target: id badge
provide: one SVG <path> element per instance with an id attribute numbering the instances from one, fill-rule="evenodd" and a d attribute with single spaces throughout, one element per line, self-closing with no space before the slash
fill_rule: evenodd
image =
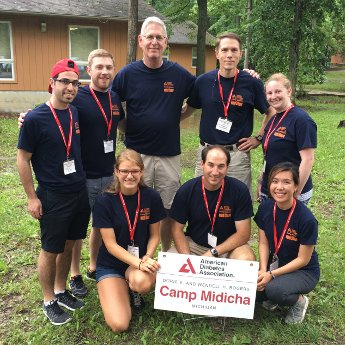
<path id="1" fill-rule="evenodd" d="M 216 129 L 224 132 L 229 133 L 232 126 L 232 121 L 230 121 L 226 118 L 220 116 L 217 122 Z"/>
<path id="2" fill-rule="evenodd" d="M 73 159 L 72 160 L 68 160 L 63 162 L 63 170 L 65 175 L 66 175 L 76 172 L 75 165 L 75 163 Z"/>
<path id="3" fill-rule="evenodd" d="M 135 246 L 128 245 L 128 252 L 138 258 L 139 258 L 139 247 Z"/>
<path id="4" fill-rule="evenodd" d="M 215 247 L 217 244 L 217 237 L 210 233 L 208 233 L 208 243 L 211 247 Z"/>
<path id="5" fill-rule="evenodd" d="M 270 271 L 272 271 L 278 268 L 279 268 L 279 259 L 275 254 L 272 259 L 272 263 L 270 265 Z"/>
<path id="6" fill-rule="evenodd" d="M 263 174 L 264 173 L 266 168 L 266 160 L 264 160 L 262 170 Z"/>
<path id="7" fill-rule="evenodd" d="M 114 147 L 113 140 L 105 140 L 103 141 L 104 145 L 104 153 L 114 152 L 112 151 L 114 151 Z"/>

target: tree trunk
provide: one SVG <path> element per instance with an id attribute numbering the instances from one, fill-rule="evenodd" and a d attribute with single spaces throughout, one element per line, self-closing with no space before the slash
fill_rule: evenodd
<path id="1" fill-rule="evenodd" d="M 206 32 L 208 27 L 207 6 L 207 0 L 197 0 L 198 6 L 198 21 L 197 44 L 197 58 L 196 71 L 196 75 L 199 75 L 205 73 L 205 61 L 206 39 Z"/>
<path id="2" fill-rule="evenodd" d="M 292 39 L 290 48 L 290 52 L 289 77 L 291 82 L 292 88 L 292 101 L 295 102 L 295 96 L 297 81 L 297 75 L 299 56 L 299 48 L 301 40 L 301 22 L 303 13 L 302 4 L 302 0 L 296 0 L 295 3 L 294 21 L 293 24 Z"/>
<path id="3" fill-rule="evenodd" d="M 127 56 L 126 63 L 128 64 L 136 60 L 137 37 L 138 31 L 138 0 L 129 0 L 128 3 L 128 41 Z"/>
<path id="4" fill-rule="evenodd" d="M 244 68 L 248 69 L 249 68 L 249 64 L 250 46 L 250 27 L 249 22 L 250 24 L 252 10 L 253 2 L 252 0 L 247 0 L 247 22 L 248 28 L 246 36 L 246 44 L 245 53 L 244 64 Z"/>

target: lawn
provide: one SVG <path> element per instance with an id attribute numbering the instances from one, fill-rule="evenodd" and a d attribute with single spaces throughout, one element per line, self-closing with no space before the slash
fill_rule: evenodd
<path id="1" fill-rule="evenodd" d="M 36 262 L 40 247 L 38 224 L 26 213 L 26 199 L 15 168 L 15 159 L 17 135 L 16 118 L 0 119 L 0 217 L 2 225 L 0 233 L 0 344 L 62 344 L 66 345 L 79 344 L 163 344 L 250 344 L 254 345 L 289 344 L 345 344 L 345 282 L 343 266 L 345 259 L 345 236 L 344 232 L 345 210 L 345 140 L 345 128 L 337 128 L 339 121 L 345 119 L 345 98 L 327 97 L 298 100 L 297 104 L 307 110 L 318 124 L 318 145 L 313 175 L 315 188 L 310 207 L 319 221 L 319 243 L 317 247 L 321 265 L 321 280 L 316 289 L 309 294 L 310 304 L 304 324 L 290 326 L 283 324 L 284 310 L 269 312 L 256 305 L 254 320 L 227 318 L 223 329 L 222 319 L 201 319 L 185 322 L 182 313 L 153 310 L 154 293 L 146 295 L 146 308 L 140 313 L 134 314 L 129 331 L 120 335 L 113 334 L 105 325 L 98 301 L 95 284 L 86 280 L 90 293 L 85 299 L 86 305 L 84 309 L 73 314 L 73 321 L 66 325 L 58 327 L 49 324 L 43 314 L 41 306 L 42 298 L 36 271 Z M 198 141 L 197 132 L 198 117 L 187 120 L 182 126 L 182 148 L 183 182 L 192 177 L 194 168 L 195 154 Z M 257 150 L 252 154 L 253 166 L 253 181 L 259 175 L 262 158 L 261 151 Z M 88 260 L 88 253 L 85 245 L 82 258 L 82 266 L 85 271 Z M 257 229 L 253 225 L 252 242 L 256 250 Z M 258 128 L 260 116 L 256 114 L 256 128 Z"/>
<path id="2" fill-rule="evenodd" d="M 327 71 L 326 70 L 326 74 L 324 83 L 320 84 L 308 85 L 305 86 L 306 90 L 311 91 L 311 90 L 316 91 L 321 91 L 319 90 L 325 91 L 340 92 L 344 92 L 345 94 L 345 68 L 339 69 L 341 68 L 336 68 L 338 69 L 334 69 Z"/>

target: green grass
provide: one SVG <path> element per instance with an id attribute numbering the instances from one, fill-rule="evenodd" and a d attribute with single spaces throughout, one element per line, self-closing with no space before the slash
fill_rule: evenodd
<path id="1" fill-rule="evenodd" d="M 317 91 L 319 90 L 326 91 L 341 92 L 345 92 L 345 69 L 333 69 L 328 71 L 327 70 L 326 75 L 325 82 L 321 84 L 307 85 L 306 88 L 308 90 L 313 90 Z"/>
<path id="2" fill-rule="evenodd" d="M 310 206 L 319 222 L 319 243 L 317 247 L 321 265 L 321 280 L 314 291 L 309 294 L 310 302 L 305 322 L 301 325 L 291 326 L 285 325 L 282 321 L 286 311 L 282 310 L 270 313 L 257 306 L 254 320 L 247 320 L 228 318 L 223 331 L 222 319 L 202 319 L 185 322 L 181 313 L 153 310 L 154 293 L 149 294 L 146 298 L 146 307 L 142 313 L 134 314 L 129 331 L 120 335 L 113 334 L 105 325 L 94 282 L 85 281 L 91 293 L 85 299 L 86 305 L 84 309 L 73 314 L 73 322 L 58 328 L 49 324 L 43 315 L 41 308 L 42 298 L 36 271 L 36 262 L 40 247 L 38 223 L 26 213 L 26 199 L 15 168 L 14 159 L 18 131 L 16 127 L 16 119 L 0 119 L 2 164 L 0 168 L 0 217 L 1 221 L 0 242 L 0 344 L 67 344 L 151 344 L 250 344 L 255 345 L 290 344 L 340 344 L 345 344 L 345 280 L 343 266 L 345 259 L 345 236 L 344 232 L 345 210 L 345 140 L 345 128 L 336 128 L 340 120 L 344 120 L 345 99 L 333 97 L 299 99 L 298 104 L 309 112 L 318 124 L 318 145 L 313 173 L 315 190 Z M 193 176 L 197 143 L 198 116 L 182 125 L 182 163 L 183 167 L 182 180 L 186 181 Z M 262 155 L 259 149 L 252 153 L 253 171 L 253 181 L 255 182 L 261 168 Z M 88 261 L 87 242 L 82 257 L 82 266 L 85 270 Z M 255 250 L 257 229 L 253 226 L 252 236 Z M 256 115 L 256 129 L 262 117 Z"/>

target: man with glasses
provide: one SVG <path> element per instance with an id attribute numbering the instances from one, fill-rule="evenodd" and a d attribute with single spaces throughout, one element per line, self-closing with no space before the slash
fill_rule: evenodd
<path id="1" fill-rule="evenodd" d="M 66 288 L 66 282 L 71 262 L 72 248 L 76 240 L 85 238 L 90 214 L 85 175 L 82 165 L 80 145 L 80 132 L 78 114 L 76 108 L 70 105 L 76 95 L 80 84 L 78 68 L 75 62 L 69 59 L 65 59 L 57 62 L 53 67 L 48 90 L 52 94 L 49 101 L 39 106 L 29 113 L 19 135 L 17 161 L 19 175 L 28 198 L 28 210 L 32 217 L 40 221 L 41 235 L 41 250 L 38 261 L 38 274 L 44 297 L 43 311 L 52 324 L 61 325 L 71 320 L 70 315 L 60 307 L 74 311 L 83 307 L 83 302 L 76 299 Z M 30 162 L 38 182 L 38 186 L 35 192 Z"/>
<path id="2" fill-rule="evenodd" d="M 171 206 L 173 198 L 180 185 L 180 131 L 181 109 L 183 102 L 190 94 L 194 84 L 195 77 L 177 63 L 163 60 L 163 52 L 167 47 L 168 41 L 166 28 L 164 22 L 156 17 L 147 17 L 143 24 L 138 40 L 143 53 L 143 59 L 132 63 L 124 67 L 115 77 L 112 89 L 120 95 L 122 101 L 126 101 L 126 134 L 125 143 L 127 147 L 135 150 L 141 154 L 144 162 L 145 168 L 144 180 L 147 185 L 156 189 L 160 194 L 165 208 L 168 212 Z M 171 221 L 168 217 L 161 222 L 161 229 L 162 251 L 169 250 L 171 243 Z"/>
<path id="3" fill-rule="evenodd" d="M 91 78 L 90 84 L 79 88 L 78 92 L 72 103 L 78 110 L 79 118 L 82 161 L 87 180 L 86 180 L 89 198 L 90 207 L 92 208 L 96 198 L 112 181 L 115 158 L 117 129 L 119 122 L 123 119 L 124 115 L 119 96 L 109 88 L 115 74 L 115 62 L 112 54 L 104 49 L 97 49 L 89 53 L 88 59 L 87 72 Z M 84 297 L 88 291 L 84 283 L 80 270 L 80 259 L 81 255 L 82 241 L 76 241 L 73 250 L 71 269 L 71 277 L 69 285 L 73 294 L 79 297 Z M 101 244 L 101 237 L 98 229 L 92 229 L 89 240 L 90 256 L 90 262 L 87 271 L 87 278 L 95 280 L 96 261 L 99 248 Z M 19 120 L 20 127 L 25 114 L 21 113 Z"/>

